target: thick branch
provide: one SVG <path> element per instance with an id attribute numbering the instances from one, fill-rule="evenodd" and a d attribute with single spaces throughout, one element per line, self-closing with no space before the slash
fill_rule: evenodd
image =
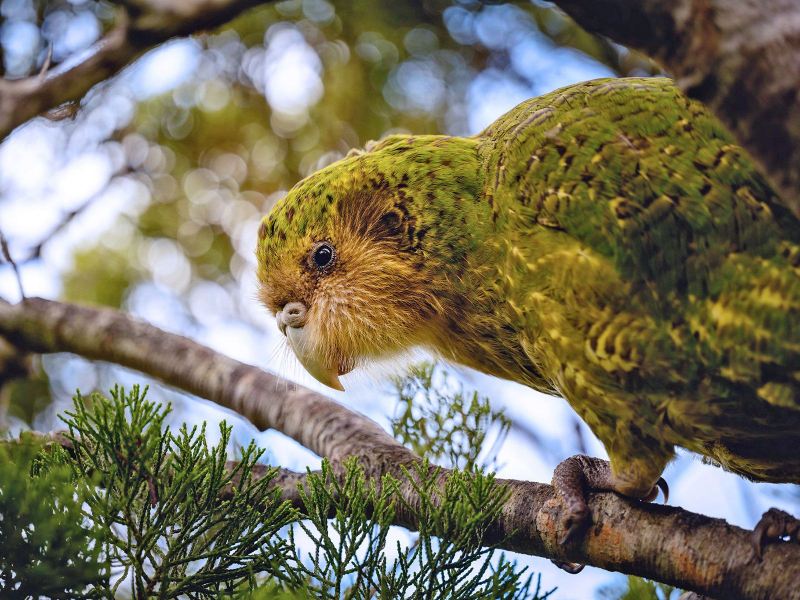
<path id="1" fill-rule="evenodd" d="M 800 2 L 791 0 L 554 0 L 586 30 L 607 36 L 620 43 L 641 50 L 663 64 L 674 76 L 686 93 L 709 106 L 760 164 L 788 206 L 800 215 Z"/>
<path id="2" fill-rule="evenodd" d="M 117 24 L 100 40 L 80 56 L 72 58 L 46 73 L 20 80 L 0 80 L 0 140 L 6 137 L 13 129 L 39 114 L 66 102 L 79 100 L 96 84 L 110 78 L 146 51 L 173 37 L 187 35 L 223 24 L 250 7 L 264 3 L 264 0 L 152 0 L 137 2 L 131 16 L 124 8 L 119 10 Z"/>
<path id="3" fill-rule="evenodd" d="M 38 352 L 69 352 L 134 368 L 182 389 L 214 401 L 245 416 L 261 429 L 275 428 L 336 463 L 350 455 L 358 455 L 371 478 L 385 473 L 400 474 L 400 467 L 418 460 L 415 455 L 399 444 L 371 420 L 315 392 L 219 354 L 184 337 L 165 332 L 115 310 L 82 307 L 39 299 L 30 299 L 14 305 L 0 301 L 0 334 L 23 349 Z M 493 525 L 488 542 L 504 540 L 504 547 L 514 551 L 595 565 L 601 568 L 636 574 L 718 597 L 763 599 L 770 598 L 800 598 L 800 547 L 789 543 L 768 546 L 762 563 L 754 557 L 749 541 L 749 532 L 713 519 L 675 508 L 629 502 L 613 494 L 593 494 L 590 500 L 593 524 L 584 538 L 567 547 L 560 546 L 560 505 L 551 486 L 539 483 L 505 480 L 512 492 L 498 521 Z M 280 483 L 291 499 L 301 477 L 288 472 Z M 400 513 L 397 523 L 415 527 L 412 517 Z M 402 492 L 413 505 L 414 492 L 407 484 Z"/>
<path id="4" fill-rule="evenodd" d="M 14 305 L 0 300 L 0 335 L 21 347 L 37 352 L 71 352 L 92 359 L 108 361 L 141 371 L 183 390 L 213 401 L 242 415 L 260 429 L 277 429 L 319 455 L 338 461 L 350 454 L 368 455 L 373 448 L 395 451 L 392 461 L 411 462 L 416 458 L 374 422 L 313 391 L 220 354 L 185 337 L 170 334 L 115 310 L 84 307 L 34 298 Z"/>

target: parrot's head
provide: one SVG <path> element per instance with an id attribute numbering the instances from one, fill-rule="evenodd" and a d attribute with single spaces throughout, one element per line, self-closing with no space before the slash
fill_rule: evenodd
<path id="1" fill-rule="evenodd" d="M 339 377 L 365 362 L 397 353 L 414 346 L 431 344 L 451 298 L 445 287 L 453 269 L 464 263 L 468 243 L 451 231 L 462 223 L 451 222 L 459 202 L 473 204 L 480 178 L 474 140 L 436 136 L 392 136 L 367 151 L 348 157 L 300 181 L 272 210 L 260 224 L 257 252 L 260 299 L 275 316 L 277 323 L 300 362 L 312 376 L 332 388 L 343 390 Z"/>

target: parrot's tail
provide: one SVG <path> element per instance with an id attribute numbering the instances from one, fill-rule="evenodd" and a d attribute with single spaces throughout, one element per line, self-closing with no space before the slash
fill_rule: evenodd
<path id="1" fill-rule="evenodd" d="M 717 415 L 714 425 L 715 439 L 706 442 L 701 452 L 712 461 L 749 479 L 778 483 L 800 483 L 800 408 L 800 394 L 781 407 L 764 401 L 763 394 L 736 385 L 732 396 L 719 405 L 726 405 L 732 409 Z M 733 409 L 730 403 L 735 397 L 737 409 Z"/>
<path id="2" fill-rule="evenodd" d="M 705 454 L 710 462 L 718 464 L 727 470 L 734 472 L 750 480 L 777 483 L 789 483 L 800 484 L 800 457 L 797 450 L 800 446 L 800 435 L 793 439 L 773 440 L 763 440 L 761 447 L 747 447 L 724 440 L 710 447 Z"/>

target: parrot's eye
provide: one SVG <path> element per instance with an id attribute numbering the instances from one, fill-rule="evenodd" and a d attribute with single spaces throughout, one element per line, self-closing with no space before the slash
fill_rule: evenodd
<path id="1" fill-rule="evenodd" d="M 311 256 L 314 266 L 320 270 L 324 270 L 328 268 L 332 265 L 335 258 L 335 251 L 332 245 L 328 242 L 321 242 L 316 245 L 312 252 Z"/>

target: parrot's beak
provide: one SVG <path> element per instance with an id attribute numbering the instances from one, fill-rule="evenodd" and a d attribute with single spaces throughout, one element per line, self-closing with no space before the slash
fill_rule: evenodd
<path id="1" fill-rule="evenodd" d="M 339 373 L 338 368 L 324 364 L 319 355 L 313 351 L 313 346 L 307 338 L 307 330 L 303 327 L 286 327 L 285 331 L 289 344 L 300 362 L 307 371 L 311 375 L 320 382 L 332 388 L 344 392 L 344 388 L 339 379 Z"/>

